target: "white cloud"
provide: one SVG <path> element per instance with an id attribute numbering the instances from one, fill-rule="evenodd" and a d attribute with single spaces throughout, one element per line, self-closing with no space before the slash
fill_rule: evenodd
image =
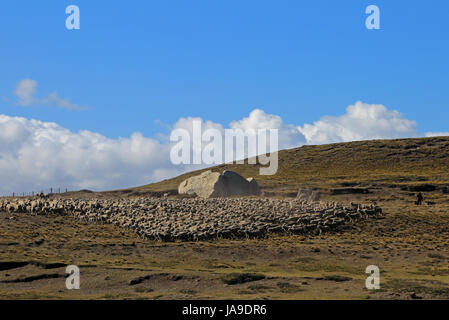
<path id="1" fill-rule="evenodd" d="M 23 79 L 18 83 L 14 92 L 14 93 L 18 98 L 19 99 L 18 103 L 23 106 L 27 106 L 33 103 L 35 100 L 33 96 L 35 93 L 37 89 L 37 83 L 35 80 L 29 79 Z"/>
<path id="2" fill-rule="evenodd" d="M 193 134 L 193 122 L 198 120 L 201 124 L 201 129 L 204 133 L 205 130 L 213 128 L 223 132 L 224 129 L 222 125 L 209 120 L 205 121 L 202 118 L 198 117 L 188 117 L 184 118 L 180 118 L 173 126 L 173 129 L 180 129 L 178 128 L 186 129 L 192 136 Z"/>
<path id="3" fill-rule="evenodd" d="M 201 134 L 205 134 L 207 129 L 214 129 L 221 134 L 222 139 L 218 141 L 214 138 L 212 142 L 197 141 L 195 151 L 192 147 L 192 152 L 196 151 L 200 156 L 204 156 L 203 150 L 213 145 L 214 155 L 217 151 L 217 157 L 222 162 L 226 162 L 231 161 L 226 157 L 231 157 L 236 160 L 241 160 L 248 157 L 253 157 L 270 150 L 275 151 L 282 149 L 290 148 L 302 145 L 306 142 L 305 138 L 301 132 L 299 132 L 295 126 L 291 124 L 285 124 L 279 116 L 265 113 L 262 109 L 254 109 L 248 116 L 240 120 L 235 120 L 230 123 L 228 128 L 224 128 L 221 124 L 210 121 L 206 121 L 201 118 L 188 117 L 179 119 L 172 128 L 175 129 L 185 129 L 190 135 L 190 137 L 194 137 L 193 130 L 193 122 L 201 123 Z M 225 129 L 233 129 L 236 134 L 238 129 L 245 134 L 252 135 L 251 130 L 256 136 L 256 142 L 258 129 L 274 129 L 278 130 L 278 144 L 273 146 L 270 142 L 270 135 L 267 136 L 267 141 L 266 148 L 263 152 L 259 150 L 259 145 L 254 149 L 249 149 L 247 139 L 245 142 L 245 147 L 237 152 L 235 143 L 238 141 L 231 141 L 232 146 L 226 144 L 225 139 Z M 194 169 L 198 169 L 205 166 L 198 166 Z M 193 153 L 190 158 L 193 159 Z"/>
<path id="4" fill-rule="evenodd" d="M 52 92 L 42 99 L 41 102 L 46 105 L 50 106 L 54 106 L 66 109 L 73 110 L 86 110 L 89 108 L 81 106 L 80 106 L 76 104 L 72 103 L 67 99 L 63 99 L 58 96 L 57 92 Z"/>
<path id="5" fill-rule="evenodd" d="M 285 124 L 280 116 L 265 113 L 262 109 L 254 109 L 248 116 L 238 121 L 232 121 L 229 126 L 233 129 L 241 129 L 243 130 L 252 129 L 256 130 L 261 129 L 277 129 L 279 137 L 279 149 L 283 149 L 290 148 L 302 145 L 306 143 L 306 140 L 303 134 L 292 124 Z"/>
<path id="6" fill-rule="evenodd" d="M 41 99 L 39 99 L 34 96 L 37 91 L 38 84 L 37 81 L 30 79 L 23 79 L 18 83 L 14 92 L 18 99 L 18 103 L 23 106 L 38 105 L 38 104 L 57 107 L 72 110 L 85 110 L 89 108 L 81 106 L 76 104 L 72 103 L 67 99 L 63 99 L 58 96 L 57 92 L 53 92 Z"/>
<path id="7" fill-rule="evenodd" d="M 0 181 L 8 181 L 8 184 L 0 184 L 0 194 L 35 191 L 51 188 L 90 189 L 95 190 L 116 189 L 149 183 L 180 174 L 184 172 L 206 167 L 206 165 L 190 165 L 174 166 L 170 160 L 170 151 L 171 145 L 166 135 L 162 135 L 160 140 L 148 138 L 139 133 L 134 133 L 128 138 L 110 139 L 100 134 L 89 131 L 82 131 L 75 133 L 54 123 L 0 115 Z M 253 129 L 270 128 L 279 129 L 280 135 L 281 146 L 289 147 L 305 143 L 304 138 L 293 125 L 285 125 L 279 116 L 267 114 L 261 110 L 255 109 L 248 117 L 230 124 L 231 128 Z M 181 118 L 173 125 L 173 129 L 180 128 L 186 129 L 192 134 L 193 119 L 201 122 L 203 132 L 211 127 L 223 133 L 225 128 L 221 124 L 199 118 Z"/>
<path id="8" fill-rule="evenodd" d="M 143 137 L 140 133 L 135 133 L 128 138 L 110 139 L 100 134 L 88 131 L 74 133 L 56 124 L 23 118 L 0 115 L 0 178 L 3 182 L 0 186 L 0 193 L 30 191 L 37 191 L 51 187 L 59 187 L 73 189 L 89 188 L 94 189 L 109 189 L 148 183 L 172 175 L 179 174 L 183 168 L 176 168 L 171 165 L 168 160 L 169 145 L 164 145 L 153 139 Z"/>
<path id="9" fill-rule="evenodd" d="M 127 138 L 110 139 L 98 133 L 87 131 L 73 132 L 54 123 L 9 116 L 0 114 L 0 182 L 0 193 L 38 191 L 52 187 L 57 188 L 105 190 L 135 186 L 157 181 L 206 166 L 204 165 L 190 165 L 174 166 L 170 160 L 170 143 L 167 135 L 161 134 L 158 140 L 144 137 L 141 133 L 135 133 Z M 306 144 L 318 144 L 368 139 L 410 137 L 422 136 L 418 131 L 415 122 L 407 119 L 401 114 L 382 105 L 373 105 L 357 102 L 347 108 L 344 115 L 336 117 L 326 116 L 313 123 L 300 126 L 285 123 L 280 116 L 265 113 L 262 109 L 255 109 L 246 117 L 231 122 L 228 127 L 232 129 L 279 129 L 279 149 L 297 147 Z M 210 127 L 224 132 L 225 127 L 221 124 L 199 118 L 180 118 L 171 129 L 183 128 L 192 133 L 192 122 L 197 119 L 201 122 L 203 132 Z M 24 100 L 33 95 L 26 95 L 33 87 L 32 83 L 28 83 L 28 89 L 21 91 Z M 425 136 L 449 135 L 449 132 L 427 132 Z"/>
<path id="10" fill-rule="evenodd" d="M 449 132 L 426 132 L 425 135 L 425 137 L 432 137 L 445 136 L 449 136 Z"/>
<path id="11" fill-rule="evenodd" d="M 302 127 L 298 125 L 298 130 L 303 133 L 307 140 L 307 144 L 317 144 L 374 139 L 402 138 L 419 136 L 416 122 L 405 118 L 402 114 L 397 111 L 388 109 L 384 106 L 379 104 L 368 104 L 358 101 L 353 105 L 348 106 L 344 115 L 338 117 L 332 116 L 325 116 L 311 124 L 304 124 Z"/>

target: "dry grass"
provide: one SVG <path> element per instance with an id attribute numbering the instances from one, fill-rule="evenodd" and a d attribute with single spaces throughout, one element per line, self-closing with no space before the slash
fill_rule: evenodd
<path id="1" fill-rule="evenodd" d="M 224 240 L 208 242 L 166 243 L 142 240 L 129 231 L 110 225 L 97 225 L 80 222 L 64 216 L 36 216 L 0 214 L 0 261 L 29 261 L 51 263 L 77 264 L 81 270 L 81 291 L 65 290 L 65 278 L 43 279 L 25 283 L 2 283 L 1 281 L 45 274 L 64 273 L 65 268 L 45 269 L 36 264 L 0 271 L 0 298 L 34 299 L 39 298 L 124 299 L 211 299 L 238 298 L 257 299 L 261 298 L 282 299 L 349 299 L 380 298 L 409 299 L 413 292 L 424 298 L 449 298 L 449 257 L 449 197 L 436 192 L 426 193 L 424 197 L 437 203 L 432 206 L 414 206 L 408 192 L 388 189 L 375 194 L 363 195 L 366 203 L 375 198 L 387 213 L 385 219 L 365 221 L 339 233 L 316 236 L 274 236 L 258 240 Z M 366 276 L 365 268 L 372 264 L 379 266 L 381 273 L 381 291 L 369 291 L 364 288 Z M 351 195 L 337 195 L 333 200 L 350 201 Z M 145 277 L 141 284 L 129 285 L 130 279 Z M 229 285 L 221 279 L 238 279 Z M 259 275 L 256 279 L 244 275 Z"/>
<path id="2" fill-rule="evenodd" d="M 414 206 L 414 194 L 400 187 L 425 183 L 440 186 L 449 183 L 449 138 L 429 138 L 387 141 L 371 141 L 321 146 L 310 146 L 280 152 L 281 166 L 276 176 L 257 177 L 257 168 L 243 165 L 219 167 L 233 169 L 247 176 L 256 176 L 265 190 L 282 195 L 294 192 L 298 186 L 313 186 L 324 189 L 351 185 L 370 186 L 371 194 L 343 195 L 326 194 L 323 199 L 344 202 L 353 201 L 367 203 L 375 202 L 383 208 L 386 215 L 384 219 L 365 221 L 337 233 L 318 236 L 277 236 L 256 240 L 225 240 L 206 242 L 164 243 L 139 239 L 134 233 L 114 226 L 89 224 L 74 220 L 68 216 L 36 216 L 0 213 L 0 262 L 30 262 L 76 264 L 81 267 L 81 290 L 65 290 L 65 278 L 42 279 L 29 282 L 6 283 L 5 280 L 22 279 L 28 276 L 56 273 L 64 274 L 64 267 L 45 269 L 35 264 L 0 271 L 0 298 L 37 299 L 124 299 L 240 299 L 409 299 L 413 296 L 431 299 L 449 299 L 449 195 L 438 190 L 424 193 L 424 201 L 432 201 L 433 205 Z M 381 290 L 371 291 L 365 289 L 365 267 L 373 264 L 379 266 L 381 273 Z M 149 190 L 153 192 L 172 189 L 190 173 L 178 178 L 131 190 L 127 194 Z M 228 285 L 221 280 L 247 274 L 262 276 L 259 280 Z M 144 277 L 141 283 L 129 286 L 129 280 Z M 113 196 L 114 192 L 97 196 Z"/>
<path id="3" fill-rule="evenodd" d="M 299 186 L 321 188 L 330 188 L 348 185 L 367 186 L 377 185 L 390 186 L 404 186 L 428 183 L 439 185 L 449 184 L 449 137 L 386 140 L 377 140 L 302 147 L 279 152 L 279 168 L 277 174 L 270 176 L 259 176 L 259 165 L 239 165 L 235 164 L 215 166 L 211 170 L 220 171 L 227 169 L 235 171 L 246 177 L 255 177 L 264 191 L 285 195 L 296 192 Z M 178 185 L 185 179 L 204 171 L 200 170 L 181 175 L 175 178 L 144 186 L 121 191 L 130 194 L 150 192 L 162 192 L 170 190 L 177 190 Z"/>

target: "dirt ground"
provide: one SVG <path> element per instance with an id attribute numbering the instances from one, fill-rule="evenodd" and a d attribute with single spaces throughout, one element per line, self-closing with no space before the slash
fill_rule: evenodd
<path id="1" fill-rule="evenodd" d="M 40 216 L 0 213 L 0 299 L 449 299 L 449 195 L 437 191 L 424 193 L 424 206 L 413 205 L 415 198 L 412 193 L 387 187 L 369 194 L 328 196 L 334 201 L 371 203 L 375 201 L 385 211 L 385 218 L 363 221 L 337 233 L 312 236 L 273 235 L 263 239 L 223 240 L 203 242 L 181 242 L 165 243 L 139 239 L 133 232 L 111 225 L 90 224 L 74 220 L 71 216 Z M 65 284 L 65 266 L 74 264 L 80 268 L 81 282 L 79 290 L 67 290 Z M 380 270 L 380 290 L 365 289 L 365 270 L 368 265 L 377 265 Z"/>

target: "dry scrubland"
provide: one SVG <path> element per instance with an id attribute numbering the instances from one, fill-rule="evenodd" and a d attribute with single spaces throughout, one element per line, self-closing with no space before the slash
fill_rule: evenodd
<path id="1" fill-rule="evenodd" d="M 449 185 L 449 137 L 436 137 L 430 138 L 387 140 L 377 140 L 302 147 L 279 152 L 279 168 L 276 174 L 271 176 L 259 176 L 259 165 L 221 165 L 213 168 L 218 171 L 229 170 L 235 171 L 245 177 L 255 177 L 265 194 L 269 196 L 292 196 L 296 195 L 298 187 L 335 188 L 350 186 L 362 186 L 403 187 L 429 183 L 437 185 Z M 119 193 L 140 195 L 150 192 L 158 193 L 168 190 L 175 192 L 180 182 L 187 178 L 207 170 L 205 169 L 182 175 L 176 178 L 162 181 L 158 183 L 120 191 Z"/>
<path id="2" fill-rule="evenodd" d="M 191 242 L 164 242 L 142 239 L 133 231 L 109 224 L 93 223 L 75 219 L 69 214 L 32 215 L 21 213 L 0 213 L 0 298 L 59 298 L 202 299 L 216 298 L 275 299 L 420 299 L 449 299 L 449 195 L 444 187 L 449 184 L 449 138 L 427 138 L 418 139 L 358 142 L 321 146 L 309 146 L 280 152 L 280 167 L 277 175 L 265 177 L 256 175 L 258 168 L 245 165 L 219 166 L 218 170 L 231 169 L 247 177 L 256 176 L 266 197 L 289 197 L 300 187 L 320 188 L 324 201 L 337 201 L 347 205 L 351 202 L 374 204 L 383 208 L 384 216 L 377 219 L 363 219 L 355 223 L 345 224 L 340 230 L 321 234 L 289 235 L 269 234 L 260 239 L 227 239 Z M 71 194 L 70 197 L 104 199 L 156 195 L 175 189 L 178 183 L 188 175 L 175 179 L 133 189 L 97 194 Z M 64 266 L 68 264 L 77 264 L 81 270 L 81 290 L 65 290 Z M 381 271 L 381 290 L 369 291 L 364 288 L 366 265 L 377 264 Z M 416 187 L 431 191 L 424 192 L 424 206 L 414 205 Z M 368 188 L 370 193 L 344 194 L 350 188 Z"/>

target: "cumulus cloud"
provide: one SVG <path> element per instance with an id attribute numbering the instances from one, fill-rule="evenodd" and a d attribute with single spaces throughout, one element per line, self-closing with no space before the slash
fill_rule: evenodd
<path id="1" fill-rule="evenodd" d="M 256 130 L 261 129 L 277 129 L 279 138 L 279 149 L 285 149 L 299 146 L 305 144 L 306 140 L 303 134 L 293 125 L 284 123 L 281 117 L 277 115 L 268 114 L 260 109 L 256 109 L 250 112 L 249 116 L 237 121 L 232 121 L 229 126 L 233 129 L 241 129 L 243 130 L 252 129 Z"/>
<path id="2" fill-rule="evenodd" d="M 56 91 L 51 93 L 47 95 L 41 99 L 34 97 L 37 90 L 38 85 L 37 81 L 30 79 L 22 79 L 17 85 L 14 94 L 17 96 L 19 105 L 23 106 L 40 105 L 52 106 L 72 110 L 85 110 L 89 108 L 72 103 L 67 99 L 60 98 Z"/>
<path id="3" fill-rule="evenodd" d="M 170 160 L 170 151 L 173 145 L 166 134 L 160 134 L 158 139 L 147 138 L 140 133 L 134 133 L 129 137 L 112 139 L 91 131 L 72 132 L 58 124 L 0 114 L 0 182 L 0 195 L 15 192 L 39 191 L 51 187 L 57 188 L 105 190 L 141 185 L 157 181 L 206 166 L 205 164 L 197 165 L 174 165 Z M 416 122 L 405 118 L 401 113 L 389 109 L 382 105 L 358 102 L 346 108 L 346 113 L 340 116 L 325 116 L 312 124 L 297 125 L 285 123 L 280 116 L 265 113 L 262 109 L 254 109 L 247 117 L 233 121 L 226 127 L 219 123 L 192 117 L 180 118 L 170 129 L 186 129 L 193 137 L 193 121 L 199 122 L 203 133 L 208 129 L 214 129 L 223 134 L 226 129 L 278 129 L 279 137 L 279 149 L 297 147 L 306 144 L 318 144 L 370 139 L 412 137 L 423 136 L 418 132 Z M 20 95 L 25 103 L 33 94 L 36 85 L 29 81 L 21 86 Z M 449 135 L 449 132 L 426 132 L 425 136 Z"/>
<path id="4" fill-rule="evenodd" d="M 4 115 L 0 115 L 0 181 L 8 181 L 8 184 L 0 184 L 0 193 L 40 191 L 52 187 L 56 188 L 104 190 L 128 187 L 154 182 L 192 170 L 206 167 L 205 163 L 198 165 L 173 165 L 170 160 L 170 150 L 173 145 L 165 134 L 158 140 L 144 137 L 141 133 L 134 133 L 129 138 L 110 139 L 98 133 L 87 131 L 73 132 L 54 123 Z M 284 124 L 280 117 L 267 114 L 263 110 L 256 109 L 245 118 L 231 123 L 228 128 L 235 129 L 280 129 L 280 147 L 291 147 L 305 142 L 304 136 L 292 125 Z M 203 133 L 208 129 L 215 129 L 224 135 L 225 127 L 221 124 L 199 118 L 187 117 L 178 120 L 170 129 L 186 129 L 193 137 L 193 121 L 199 121 Z M 202 147 L 208 144 L 203 142 Z"/>
<path id="5" fill-rule="evenodd" d="M 213 122 L 214 121 L 206 120 L 206 121 L 199 117 L 182 117 L 173 125 L 172 129 L 184 129 L 188 131 L 191 136 L 193 135 L 193 124 L 195 120 L 201 124 L 201 130 L 204 131 L 208 129 L 216 129 L 223 133 L 224 129 L 224 128 L 221 124 Z"/>
<path id="6" fill-rule="evenodd" d="M 175 145 L 182 141 L 180 136 L 178 136 L 179 130 L 186 133 L 189 137 L 189 155 L 188 160 L 194 165 L 190 165 L 191 170 L 195 170 L 203 168 L 207 166 L 202 160 L 202 155 L 205 147 L 209 145 L 214 149 L 220 159 L 222 160 L 223 150 L 220 138 L 217 141 L 212 138 L 208 138 L 208 141 L 204 136 L 208 130 L 215 130 L 221 138 L 224 136 L 224 127 L 220 124 L 208 120 L 206 121 L 199 117 L 184 117 L 186 118 L 181 118 L 173 125 L 172 130 L 173 145 Z M 171 157 L 179 157 L 172 154 Z M 170 159 L 174 161 L 178 161 L 172 158 Z M 196 163 L 196 161 L 200 161 L 200 163 Z M 176 154 L 180 152 L 175 152 Z"/>
<path id="7" fill-rule="evenodd" d="M 200 132 L 196 135 L 198 139 L 194 145 L 192 141 L 191 155 L 189 159 L 193 160 L 195 156 L 192 154 L 196 153 L 197 159 L 202 156 L 203 162 L 217 164 L 216 158 L 221 163 L 236 160 L 242 160 L 249 157 L 254 157 L 258 155 L 302 145 L 306 142 L 305 137 L 301 134 L 293 124 L 285 124 L 280 116 L 265 113 L 262 109 L 254 109 L 248 116 L 240 120 L 232 121 L 226 129 L 221 124 L 210 121 L 206 121 L 201 118 L 188 117 L 179 119 L 173 127 L 173 130 L 179 129 L 183 129 L 188 132 L 190 137 L 195 138 L 194 129 L 194 125 L 196 122 L 196 128 L 200 128 Z M 263 130 L 266 134 L 266 142 L 265 149 L 259 149 L 265 147 L 258 144 L 259 140 L 264 137 L 259 136 L 259 130 Z M 269 130 L 277 130 L 277 136 L 272 137 Z M 256 145 L 249 146 L 250 141 L 256 142 Z M 204 158 L 210 159 L 209 162 L 204 161 Z M 216 132 L 206 132 L 211 129 Z M 218 140 L 216 134 L 220 137 Z M 243 139 L 236 137 L 242 137 L 243 134 Z"/>
<path id="8" fill-rule="evenodd" d="M 405 118 L 402 114 L 397 111 L 388 109 L 384 106 L 380 104 L 368 104 L 358 101 L 353 105 L 346 107 L 346 113 L 338 117 L 332 116 L 325 116 L 311 124 L 304 124 L 302 127 L 298 125 L 298 129 L 306 138 L 308 144 L 319 144 L 373 139 L 414 137 L 419 136 L 416 122 Z"/>
<path id="9" fill-rule="evenodd" d="M 100 134 L 89 131 L 74 133 L 54 123 L 44 122 L 17 117 L 11 117 L 0 114 L 0 181 L 9 182 L 0 184 L 0 194 L 12 191 L 37 191 L 51 187 L 60 187 L 72 189 L 88 188 L 93 189 L 106 189 L 143 184 L 181 173 L 182 169 L 172 166 L 168 160 L 169 145 L 162 144 L 155 139 L 147 138 L 138 133 L 134 133 L 128 138 L 110 139 Z"/>

